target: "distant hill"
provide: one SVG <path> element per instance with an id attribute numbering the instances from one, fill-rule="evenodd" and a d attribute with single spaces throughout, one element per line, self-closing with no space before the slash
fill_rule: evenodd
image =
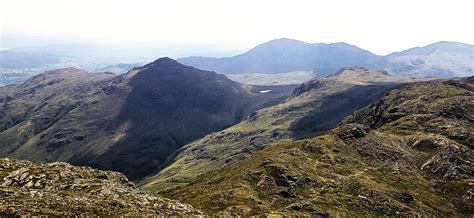
<path id="1" fill-rule="evenodd" d="M 474 75 L 474 45 L 452 42 L 439 42 L 423 47 L 414 48 L 384 56 L 378 56 L 355 46 L 344 43 L 323 44 L 319 43 L 312 44 L 290 39 L 276 39 L 262 44 L 238 56 L 220 58 L 200 57 L 191 57 L 178 59 L 180 63 L 226 74 L 275 73 L 284 73 L 294 71 L 312 71 L 317 76 L 323 76 L 332 74 L 342 67 L 349 66 L 362 66 L 375 69 L 385 69 L 391 74 L 408 77 L 424 77 L 428 76 L 442 78 Z"/>
<path id="2" fill-rule="evenodd" d="M 222 214 L 247 215 L 270 214 L 312 216 L 364 216 L 368 214 L 384 216 L 471 216 L 474 211 L 473 191 L 474 159 L 474 77 L 455 80 L 413 83 L 392 91 L 381 99 L 345 118 L 339 126 L 321 136 L 302 140 L 280 140 L 274 145 L 248 156 L 242 155 L 244 148 L 249 152 L 261 142 L 260 136 L 252 135 L 247 147 L 236 146 L 227 158 L 235 161 L 223 161 L 221 167 L 210 171 L 201 171 L 199 176 L 190 182 L 162 193 L 167 196 L 193 205 L 212 215 Z M 213 151 L 220 149 L 214 139 L 226 137 L 227 132 L 234 131 L 237 127 L 206 137 L 202 141 L 189 146 L 189 152 L 194 154 L 174 162 L 175 167 L 201 158 L 208 169 L 215 166 Z M 179 181 L 180 177 L 169 176 L 171 171 L 164 171 L 162 175 L 168 174 L 170 181 Z M 332 110 L 319 118 L 323 120 L 338 110 Z M 253 120 L 259 121 L 264 112 L 260 110 Z M 190 174 L 194 168 L 183 168 L 183 172 Z M 222 144 L 227 146 L 238 142 L 234 140 Z M 251 135 L 243 131 L 241 126 L 241 136 Z M 278 120 L 272 120 L 272 125 L 279 125 Z M 318 122 L 314 122 L 310 127 L 316 126 Z"/>
<path id="3" fill-rule="evenodd" d="M 393 53 L 384 57 L 384 61 L 381 65 L 395 75 L 415 77 L 426 76 L 442 78 L 462 77 L 474 75 L 474 46 L 467 44 L 455 42 L 444 42 L 439 42 L 423 47 L 419 47 L 413 48 L 400 52 Z"/>
<path id="4" fill-rule="evenodd" d="M 223 75 L 186 66 L 168 58 L 161 58 L 142 67 L 135 68 L 125 74 L 119 76 L 109 73 L 90 73 L 72 68 L 49 71 L 35 76 L 22 84 L 0 87 L 0 157 L 11 157 L 39 162 L 65 161 L 79 165 L 86 165 L 123 172 L 133 180 L 138 179 L 157 170 L 167 162 L 168 156 L 186 144 L 209 133 L 221 130 L 236 123 L 257 109 L 277 104 L 288 97 L 294 86 L 249 86 L 232 81 Z M 261 90 L 273 90 L 264 94 Z"/>
<path id="5" fill-rule="evenodd" d="M 229 74 L 252 73 L 282 73 L 286 72 L 312 70 L 319 76 L 324 76 L 332 73 L 345 66 L 350 66 L 354 65 L 361 66 L 371 66 L 371 64 L 379 59 L 379 57 L 367 51 L 345 43 L 334 43 L 330 44 L 318 43 L 312 44 L 290 39 L 276 39 L 262 44 L 242 54 L 236 56 L 221 58 L 193 57 L 177 59 L 180 63 L 208 70 L 212 70 L 220 73 Z"/>

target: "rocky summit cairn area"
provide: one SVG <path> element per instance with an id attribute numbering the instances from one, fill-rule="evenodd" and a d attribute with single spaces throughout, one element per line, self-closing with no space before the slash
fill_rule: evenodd
<path id="1" fill-rule="evenodd" d="M 62 162 L 37 165 L 27 161 L 22 161 L 8 158 L 0 159 L 0 215 L 53 215 L 57 216 L 92 215 L 149 215 L 200 214 L 201 212 L 189 205 L 170 200 L 139 189 L 122 174 L 117 172 L 97 170 L 89 167 L 78 167 Z"/>

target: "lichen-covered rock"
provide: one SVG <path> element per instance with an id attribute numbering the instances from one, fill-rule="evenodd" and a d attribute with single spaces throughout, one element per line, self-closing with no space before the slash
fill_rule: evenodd
<path id="1" fill-rule="evenodd" d="M 201 212 L 189 205 L 180 203 L 136 188 L 123 174 L 115 172 L 98 170 L 87 167 L 77 167 L 66 163 L 60 162 L 38 165 L 25 161 L 5 158 L 0 160 L 0 214 L 7 215 L 51 215 L 64 216 L 87 215 L 167 215 L 200 214 Z"/>

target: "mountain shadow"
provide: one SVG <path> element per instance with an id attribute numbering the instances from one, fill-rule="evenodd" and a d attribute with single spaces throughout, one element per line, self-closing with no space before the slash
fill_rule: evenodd
<path id="1" fill-rule="evenodd" d="M 394 83 L 392 84 L 369 85 L 363 86 L 355 86 L 341 92 L 326 96 L 322 99 L 318 110 L 314 110 L 302 117 L 294 121 L 289 128 L 292 133 L 292 139 L 300 139 L 314 137 L 322 134 L 338 125 L 345 117 L 351 114 L 355 111 L 377 101 L 391 90 L 403 87 L 405 84 Z"/>

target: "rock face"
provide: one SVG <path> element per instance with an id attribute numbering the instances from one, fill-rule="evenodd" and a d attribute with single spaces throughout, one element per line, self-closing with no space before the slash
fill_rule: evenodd
<path id="1" fill-rule="evenodd" d="M 138 189 L 122 174 L 117 172 L 96 170 L 88 167 L 76 167 L 63 162 L 57 162 L 48 164 L 36 165 L 31 162 L 5 158 L 0 160 L 0 215 L 43 215 L 66 216 L 89 215 L 167 215 L 200 214 L 200 211 L 189 205 L 170 200 Z"/>
<path id="2" fill-rule="evenodd" d="M 297 141 L 286 141 L 215 170 L 202 174 L 188 185 L 162 192 L 165 196 L 184 201 L 200 208 L 211 214 L 225 214 L 254 215 L 258 214 L 309 215 L 361 215 L 368 214 L 416 216 L 424 215 L 445 216 L 472 216 L 474 212 L 474 153 L 473 149 L 474 127 L 474 84 L 472 77 L 457 80 L 414 83 L 392 91 L 377 102 L 350 115 L 336 128 L 321 136 Z"/>

